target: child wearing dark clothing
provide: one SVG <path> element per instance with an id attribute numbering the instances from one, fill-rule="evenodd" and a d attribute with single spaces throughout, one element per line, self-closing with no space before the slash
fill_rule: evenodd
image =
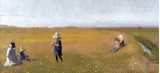
<path id="1" fill-rule="evenodd" d="M 25 52 L 25 50 L 21 48 L 19 54 L 19 58 L 20 62 L 23 62 L 28 60 L 28 56 Z"/>
<path id="2" fill-rule="evenodd" d="M 56 59 L 57 63 L 58 62 L 58 58 L 62 61 L 63 61 L 62 54 L 62 47 L 61 40 L 57 40 L 54 45 L 54 52 Z"/>
<path id="3" fill-rule="evenodd" d="M 57 64 L 58 63 L 60 58 L 61 62 L 63 61 L 62 54 L 62 45 L 60 36 L 58 32 L 57 31 L 53 37 L 55 40 L 54 44 L 52 45 L 54 46 L 53 49 L 56 60 Z"/>

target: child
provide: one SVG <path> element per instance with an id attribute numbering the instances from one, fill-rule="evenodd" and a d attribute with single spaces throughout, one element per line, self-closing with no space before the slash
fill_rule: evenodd
<path id="1" fill-rule="evenodd" d="M 4 66 L 8 67 L 9 66 L 13 66 L 17 64 L 17 59 L 16 50 L 16 46 L 14 42 L 11 42 L 9 45 L 8 50 L 7 48 L 6 61 L 4 65 Z"/>
<path id="2" fill-rule="evenodd" d="M 121 48 L 125 46 L 124 38 L 125 37 L 121 34 L 117 36 L 114 41 L 112 52 L 115 53 L 116 52 Z"/>
<path id="3" fill-rule="evenodd" d="M 20 62 L 23 62 L 28 60 L 28 56 L 25 52 L 25 48 L 24 50 L 21 46 L 20 50 L 19 55 Z"/>
<path id="4" fill-rule="evenodd" d="M 54 52 L 57 63 L 58 63 L 58 59 L 60 59 L 62 63 L 63 60 L 62 55 L 62 45 L 60 35 L 57 31 L 53 37 L 55 40 L 54 45 L 53 43 Z"/>

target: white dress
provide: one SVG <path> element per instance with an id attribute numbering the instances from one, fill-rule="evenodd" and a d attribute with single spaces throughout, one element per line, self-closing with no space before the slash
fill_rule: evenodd
<path id="1" fill-rule="evenodd" d="M 10 46 L 7 50 L 6 58 L 6 62 L 5 62 L 4 66 L 11 66 L 16 65 L 17 61 L 16 53 L 15 48 L 10 48 Z"/>

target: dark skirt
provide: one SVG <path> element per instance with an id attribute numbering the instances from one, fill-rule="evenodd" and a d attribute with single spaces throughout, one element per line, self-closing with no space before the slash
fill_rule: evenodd
<path id="1" fill-rule="evenodd" d="M 54 55 L 57 56 L 62 56 L 62 53 L 61 48 L 57 47 L 55 47 L 54 50 Z"/>

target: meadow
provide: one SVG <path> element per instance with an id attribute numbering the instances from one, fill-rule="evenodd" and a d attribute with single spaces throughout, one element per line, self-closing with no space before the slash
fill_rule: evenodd
<path id="1" fill-rule="evenodd" d="M 138 45 L 139 41 L 133 35 L 137 35 L 149 40 L 152 43 L 156 45 L 154 46 L 159 46 L 158 43 L 159 36 L 158 33 L 159 33 L 158 29 L 154 28 L 142 29 L 122 29 L 92 28 L 0 28 L 0 73 L 158 73 L 159 71 L 159 63 L 152 62 L 149 58 L 144 55 L 143 49 Z M 6 48 L 7 48 L 10 41 L 15 41 L 17 46 L 17 53 L 19 52 L 19 48 L 21 45 L 25 49 L 31 59 L 32 60 L 23 64 L 12 67 L 3 67 L 4 61 L 5 63 L 6 52 Z M 63 48 L 63 54 L 64 62 L 60 63 L 57 64 L 54 57 L 53 53 L 52 44 L 54 40 L 53 37 L 52 39 L 53 34 L 57 31 L 61 33 Z M 125 37 L 126 42 L 126 46 L 118 51 L 119 52 L 113 53 L 111 52 L 114 39 L 118 34 L 123 34 Z M 157 51 L 156 54 L 153 54 L 157 56 Z"/>

